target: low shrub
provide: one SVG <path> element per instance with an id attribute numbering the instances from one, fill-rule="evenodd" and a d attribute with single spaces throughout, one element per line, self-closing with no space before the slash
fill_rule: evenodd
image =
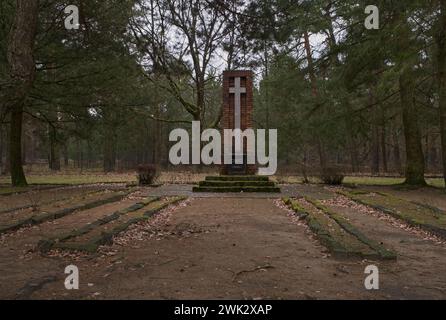
<path id="1" fill-rule="evenodd" d="M 152 164 L 140 164 L 137 169 L 138 177 L 138 181 L 140 185 L 151 185 L 155 183 L 159 175 L 159 172 L 157 166 Z"/>
<path id="2" fill-rule="evenodd" d="M 345 178 L 345 174 L 339 168 L 331 167 L 329 168 L 325 168 L 322 172 L 320 176 L 320 178 L 324 184 L 331 185 L 341 185 L 343 182 Z"/>

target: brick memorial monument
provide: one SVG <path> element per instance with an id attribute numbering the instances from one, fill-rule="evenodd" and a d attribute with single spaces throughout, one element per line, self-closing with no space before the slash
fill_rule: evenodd
<path id="1" fill-rule="evenodd" d="M 246 141 L 242 141 L 238 144 L 233 141 L 232 148 L 232 164 L 225 164 L 225 155 L 222 153 L 222 164 L 220 168 L 220 176 L 209 176 L 203 181 L 193 188 L 193 192 L 204 192 L 217 193 L 234 192 L 238 193 L 242 192 L 275 193 L 280 193 L 280 188 L 266 176 L 256 176 L 258 168 L 256 164 L 248 164 L 248 155 L 255 151 L 249 150 Z M 223 137 L 226 128 L 231 130 L 239 129 L 242 131 L 253 128 L 253 73 L 250 71 L 225 71 L 223 75 L 223 100 L 222 135 Z M 224 141 L 222 141 L 223 147 L 224 150 Z"/>
<path id="2" fill-rule="evenodd" d="M 222 130 L 229 129 L 239 129 L 243 131 L 247 129 L 253 128 L 253 73 L 250 71 L 225 71 L 223 75 L 223 107 Z M 233 147 L 232 164 L 222 164 L 221 171 L 221 175 L 255 175 L 257 170 L 256 165 L 247 165 L 247 148 L 246 141 L 240 143 L 241 148 L 237 148 L 237 144 L 234 143 Z"/>

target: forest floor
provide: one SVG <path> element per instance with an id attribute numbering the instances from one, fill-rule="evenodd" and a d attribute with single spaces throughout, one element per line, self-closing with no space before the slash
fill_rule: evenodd
<path id="1" fill-rule="evenodd" d="M 260 195 L 233 194 L 224 196 L 204 194 L 198 197 L 190 192 L 190 185 L 166 185 L 159 188 L 139 188 L 114 183 L 45 188 L 12 195 L 0 196 L 0 225 L 9 228 L 11 221 L 32 221 L 30 225 L 25 224 L 0 234 L 0 298 L 5 299 L 294 299 L 446 299 L 446 240 L 429 232 L 386 213 L 386 209 L 423 216 L 440 231 L 444 229 L 446 205 L 444 190 L 429 188 L 410 190 L 387 186 L 366 186 L 355 188 L 330 188 L 319 185 L 282 185 L 283 195 Z M 397 260 L 380 260 L 335 256 L 310 229 L 306 221 L 300 219 L 284 205 L 281 196 L 291 197 L 298 200 L 313 199 L 343 218 L 364 235 L 396 253 Z M 366 291 L 364 270 L 369 265 L 376 265 L 380 272 L 380 290 Z M 80 290 L 66 290 L 64 269 L 69 265 L 77 265 L 80 273 Z M 381 207 L 384 211 L 360 203 L 361 198 Z M 69 250 L 86 244 L 89 253 Z M 80 205 L 85 206 L 71 212 L 65 210 Z M 45 219 L 34 218 L 43 215 Z"/>

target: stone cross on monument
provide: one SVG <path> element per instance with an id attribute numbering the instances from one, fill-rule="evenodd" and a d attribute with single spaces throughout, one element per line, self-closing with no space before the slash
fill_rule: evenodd
<path id="1" fill-rule="evenodd" d="M 236 76 L 235 81 L 235 87 L 229 89 L 230 93 L 235 95 L 235 115 L 234 117 L 235 121 L 235 125 L 234 129 L 241 129 L 241 94 L 245 94 L 246 92 L 246 88 L 242 88 L 241 85 L 241 78 Z"/>
<path id="2" fill-rule="evenodd" d="M 235 98 L 234 101 L 235 105 L 234 106 L 234 129 L 241 129 L 241 95 L 246 93 L 246 88 L 241 87 L 241 77 L 235 77 L 235 86 L 230 88 L 229 91 L 232 95 L 233 93 Z M 243 156 L 244 154 L 242 145 L 243 141 L 240 141 L 239 144 L 235 144 L 235 155 L 236 163 L 239 163 L 243 161 Z"/>
<path id="3" fill-rule="evenodd" d="M 225 71 L 223 75 L 223 117 L 222 119 L 223 129 L 239 129 L 243 131 L 253 127 L 253 73 L 250 71 Z M 229 165 L 222 165 L 221 174 L 226 175 L 251 175 L 256 174 L 257 169 L 256 165 L 247 165 L 247 146 L 241 140 L 240 143 L 234 143 L 232 159 L 233 164 Z"/>

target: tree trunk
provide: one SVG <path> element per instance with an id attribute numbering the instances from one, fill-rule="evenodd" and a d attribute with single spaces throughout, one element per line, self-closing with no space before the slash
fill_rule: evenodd
<path id="1" fill-rule="evenodd" d="M 27 149 L 29 148 L 27 139 L 28 139 L 25 129 L 26 127 L 27 129 L 27 123 L 26 121 L 22 121 L 22 128 L 23 126 L 22 133 L 22 137 L 21 141 L 22 141 L 21 147 L 22 157 L 22 165 L 24 165 L 28 164 L 27 153 Z"/>
<path id="2" fill-rule="evenodd" d="M 9 126 L 5 126 L 4 137 L 4 155 L 5 159 L 4 164 L 2 168 L 1 174 L 6 175 L 9 173 L 10 173 L 10 159 L 9 144 L 7 143 L 10 139 L 9 140 L 10 131 L 8 127 Z"/>
<path id="3" fill-rule="evenodd" d="M 4 142 L 3 127 L 4 126 L 0 125 L 0 175 L 1 175 L 4 169 L 3 154 L 4 154 L 3 149 L 4 151 L 4 146 L 3 144 Z"/>
<path id="4" fill-rule="evenodd" d="M 438 161 L 438 151 L 436 147 L 437 145 L 437 140 L 435 136 L 431 136 L 431 139 L 429 139 L 429 146 L 427 150 L 427 152 L 429 156 L 429 168 L 432 172 L 433 173 L 437 173 L 438 171 Z"/>
<path id="5" fill-rule="evenodd" d="M 370 154 L 371 156 L 370 161 L 371 172 L 373 176 L 379 176 L 380 172 L 380 159 L 379 155 L 380 151 L 379 139 L 380 141 L 378 123 L 377 110 L 373 109 L 372 108 L 370 117 L 371 119 L 371 126 L 370 149 Z M 369 87 L 369 102 L 372 104 L 375 104 L 374 86 Z"/>
<path id="6" fill-rule="evenodd" d="M 36 149 L 37 139 L 36 135 L 37 129 L 36 129 L 34 124 L 32 122 L 31 124 L 32 130 L 29 137 L 29 146 L 27 152 L 28 150 L 28 162 L 32 164 L 36 162 Z"/>
<path id="7" fill-rule="evenodd" d="M 11 119 L 10 142 L 10 169 L 12 185 L 15 186 L 27 186 L 27 183 L 22 164 L 22 131 L 23 109 L 23 105 L 15 105 L 11 113 Z"/>
<path id="8" fill-rule="evenodd" d="M 116 169 L 116 143 L 117 137 L 115 131 L 110 125 L 106 125 L 106 134 L 103 136 L 105 137 L 104 144 L 104 162 L 103 164 L 104 168 L 104 172 L 108 173 L 109 172 L 114 172 Z"/>
<path id="9" fill-rule="evenodd" d="M 316 141 L 317 145 L 318 155 L 319 153 L 320 167 L 322 172 L 326 172 L 325 171 L 327 168 L 327 161 L 325 156 L 325 152 L 323 148 L 323 146 L 321 142 L 321 139 L 318 137 Z"/>
<path id="10" fill-rule="evenodd" d="M 48 124 L 49 128 L 49 169 L 53 171 L 60 171 L 61 167 L 60 166 L 60 155 L 59 146 L 57 140 L 57 133 L 56 128 Z"/>
<path id="11" fill-rule="evenodd" d="M 63 150 L 64 164 L 65 169 L 67 169 L 69 165 L 69 157 L 68 146 L 68 142 L 65 142 L 63 146 Z"/>
<path id="12" fill-rule="evenodd" d="M 82 144 L 81 139 L 77 139 L 76 144 L 76 167 L 82 171 Z"/>
<path id="13" fill-rule="evenodd" d="M 381 107 L 381 130 L 380 135 L 381 141 L 381 150 L 383 169 L 384 173 L 388 173 L 388 169 L 387 148 L 387 144 L 386 123 L 386 119 L 385 108 Z"/>
<path id="14" fill-rule="evenodd" d="M 373 176 L 379 176 L 380 172 L 380 159 L 379 155 L 380 151 L 379 138 L 379 132 L 378 127 L 376 123 L 372 123 L 371 142 L 371 171 Z"/>
<path id="15" fill-rule="evenodd" d="M 82 173 L 83 169 L 83 144 L 81 139 L 77 139 L 76 142 L 76 157 L 75 164 L 76 162 L 76 167 L 81 170 Z"/>
<path id="16" fill-rule="evenodd" d="M 406 154 L 405 183 L 411 185 L 426 185 L 425 178 L 425 162 L 422 145 L 420 129 L 418 123 L 419 113 L 416 107 L 415 99 L 416 83 L 415 64 L 418 62 L 412 58 L 403 58 L 401 57 L 397 64 L 399 71 L 399 83 L 401 110 Z M 395 21 L 399 26 L 400 29 L 398 38 L 396 40 L 396 49 L 400 52 L 406 52 L 414 45 L 413 40 L 414 36 L 411 27 L 408 22 L 408 17 L 401 12 L 395 12 Z"/>
<path id="17" fill-rule="evenodd" d="M 303 182 L 304 184 L 308 184 L 310 183 L 307 172 L 307 152 L 306 148 L 304 148 L 303 153 L 302 170 Z"/>
<path id="18" fill-rule="evenodd" d="M 33 56 L 34 45 L 37 29 L 39 2 L 38 0 L 17 0 L 14 22 L 11 30 L 7 54 L 8 62 L 11 71 L 10 75 L 13 85 L 11 112 L 10 141 L 10 165 L 12 186 L 26 186 L 27 182 L 23 171 L 21 146 L 22 144 L 22 133 L 23 111 L 25 103 L 34 81 L 35 75 L 35 64 Z"/>
<path id="19" fill-rule="evenodd" d="M 418 115 L 414 99 L 415 85 L 410 67 L 408 67 L 409 69 L 402 70 L 399 81 L 401 102 L 402 113 L 406 151 L 406 162 L 405 183 L 411 185 L 424 185 L 426 184 L 424 176 L 425 172 L 425 162 L 422 147 L 420 130 L 418 124 Z"/>
<path id="20" fill-rule="evenodd" d="M 425 163 L 425 172 L 428 173 L 430 172 L 431 166 L 430 149 L 429 129 L 427 131 L 424 138 L 424 147 L 425 153 L 424 151 Z"/>
<path id="21" fill-rule="evenodd" d="M 152 143 L 152 163 L 158 165 L 160 164 L 161 160 L 161 148 L 162 126 L 161 128 L 162 124 L 160 121 L 155 121 L 153 128 Z M 158 104 L 156 107 L 156 117 L 159 117 L 160 111 L 160 107 Z"/>
<path id="22" fill-rule="evenodd" d="M 439 30 L 438 34 L 436 38 L 437 42 L 437 50 L 438 76 L 439 104 L 439 113 L 441 136 L 442 153 L 443 173 L 444 178 L 446 184 L 446 0 L 440 0 L 441 12 L 440 17 Z"/>
<path id="23" fill-rule="evenodd" d="M 402 171 L 401 156 L 399 142 L 399 136 L 398 131 L 395 124 L 395 126 L 393 129 L 393 136 L 392 134 L 393 142 L 393 150 L 392 148 L 393 153 L 394 167 L 396 171 L 400 174 L 402 174 L 403 170 Z"/>
<path id="24" fill-rule="evenodd" d="M 87 168 L 90 169 L 94 167 L 94 160 L 93 149 L 91 145 L 91 141 L 89 140 L 87 140 Z"/>
<path id="25" fill-rule="evenodd" d="M 350 156 L 351 168 L 353 173 L 355 173 L 359 171 L 359 167 L 358 154 L 355 141 L 353 124 L 353 120 L 351 116 L 353 112 L 350 103 L 346 99 L 345 103 L 347 114 L 344 118 L 345 123 L 347 132 L 347 146 L 349 150 Z"/>
<path id="26" fill-rule="evenodd" d="M 204 75 L 199 74 L 201 75 L 197 75 L 197 82 L 196 86 L 197 94 L 197 98 L 196 102 L 198 110 L 199 110 L 197 114 L 193 116 L 195 121 L 200 121 L 200 122 L 204 121 L 205 113 L 205 79 Z M 202 127 L 204 124 L 203 122 Z"/>

